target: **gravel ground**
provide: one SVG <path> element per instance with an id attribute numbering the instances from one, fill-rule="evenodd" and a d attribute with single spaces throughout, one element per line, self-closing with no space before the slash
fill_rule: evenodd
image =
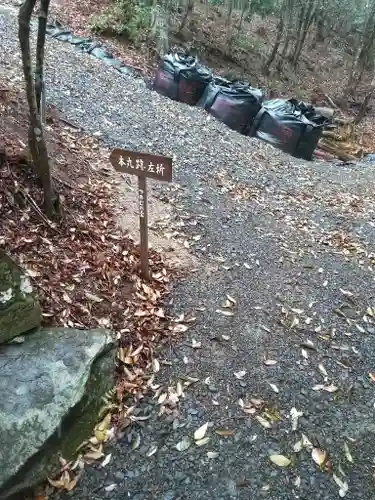
<path id="1" fill-rule="evenodd" d="M 143 399 L 136 414 L 150 417 L 127 429 L 123 438 L 111 448 L 111 462 L 105 467 L 89 467 L 76 489 L 60 498 L 88 499 L 177 500 L 270 499 L 274 500 L 347 498 L 365 500 L 374 498 L 374 383 L 369 374 L 374 370 L 373 356 L 375 339 L 372 247 L 374 240 L 374 168 L 369 165 L 342 167 L 321 163 L 308 163 L 287 156 L 262 143 L 236 134 L 198 109 L 175 103 L 147 90 L 141 81 L 121 75 L 63 43 L 47 40 L 47 99 L 90 132 L 100 132 L 104 144 L 175 156 L 174 185 L 154 188 L 154 194 L 174 207 L 175 219 L 159 223 L 159 232 L 173 232 L 188 243 L 200 264 L 178 283 L 173 292 L 173 314 L 192 313 L 197 319 L 182 338 L 160 354 L 159 361 L 166 361 L 154 382 L 162 387 Z M 15 17 L 6 12 L 0 13 L 0 44 L 6 48 L 8 68 L 18 64 Z M 193 432 L 208 421 L 207 442 L 194 443 Z M 284 469 L 271 462 L 270 455 L 283 455 L 292 461 Z M 190 438 L 190 447 L 178 452 L 175 444 Z M 198 379 L 196 383 L 183 385 L 187 376 Z M 300 411 L 297 428 L 292 413 Z M 321 467 L 313 459 L 326 456 Z M 160 404 L 169 387 L 169 399 Z"/>

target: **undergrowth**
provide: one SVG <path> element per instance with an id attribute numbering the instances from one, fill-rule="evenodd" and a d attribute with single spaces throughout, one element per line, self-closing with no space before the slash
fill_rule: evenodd
<path id="1" fill-rule="evenodd" d="M 141 2 L 134 0 L 116 0 L 113 4 L 105 10 L 102 14 L 93 16 L 90 21 L 89 26 L 92 31 L 98 34 L 102 34 L 118 36 L 122 36 L 126 38 L 130 41 L 135 42 L 147 37 L 151 18 L 151 7 Z"/>

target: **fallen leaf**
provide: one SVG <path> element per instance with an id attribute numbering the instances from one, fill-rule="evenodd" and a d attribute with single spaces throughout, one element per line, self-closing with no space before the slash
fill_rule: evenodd
<path id="1" fill-rule="evenodd" d="M 266 366 L 273 366 L 277 364 L 277 361 L 276 360 L 268 359 L 264 359 L 263 362 Z"/>
<path id="2" fill-rule="evenodd" d="M 133 451 L 137 449 L 139 447 L 141 440 L 139 433 L 138 435 L 137 433 L 133 441 L 132 442 L 131 448 Z"/>
<path id="3" fill-rule="evenodd" d="M 211 451 L 207 452 L 207 456 L 209 459 L 213 459 L 218 458 L 216 457 L 220 454 L 218 452 L 214 452 Z"/>
<path id="4" fill-rule="evenodd" d="M 154 373 L 155 373 L 159 372 L 160 368 L 160 364 L 158 360 L 155 357 L 152 362 L 152 366 Z"/>
<path id="5" fill-rule="evenodd" d="M 147 453 L 146 456 L 149 457 L 153 456 L 156 452 L 158 448 L 159 447 L 155 445 L 154 447 L 153 445 Z"/>
<path id="6" fill-rule="evenodd" d="M 187 331 L 189 327 L 186 325 L 179 323 L 173 327 L 173 332 L 179 333 L 183 333 Z"/>
<path id="7" fill-rule="evenodd" d="M 194 433 L 194 439 L 197 441 L 203 439 L 207 431 L 208 427 L 208 422 L 207 422 L 197 429 Z"/>
<path id="8" fill-rule="evenodd" d="M 216 312 L 217 313 L 221 314 L 225 316 L 234 316 L 234 312 L 232 311 L 217 309 Z"/>
<path id="9" fill-rule="evenodd" d="M 341 498 L 345 497 L 345 496 L 348 491 L 348 484 L 346 481 L 342 481 L 334 472 L 332 476 L 335 482 L 339 487 L 339 495 Z"/>
<path id="10" fill-rule="evenodd" d="M 101 464 L 101 467 L 104 467 L 109 464 L 110 460 L 111 462 L 112 455 L 110 452 L 104 459 Z"/>
<path id="11" fill-rule="evenodd" d="M 192 343 L 191 347 L 196 349 L 201 348 L 201 344 L 202 345 L 200 341 L 196 341 L 195 339 L 192 339 Z"/>
<path id="12" fill-rule="evenodd" d="M 262 417 L 258 415 L 255 417 L 261 425 L 265 428 L 271 428 L 271 425 L 269 421 Z"/>
<path id="13" fill-rule="evenodd" d="M 296 442 L 293 446 L 293 451 L 297 453 L 301 451 L 303 447 L 303 443 L 302 440 L 300 440 Z"/>
<path id="14" fill-rule="evenodd" d="M 322 364 L 319 364 L 319 369 L 322 374 L 325 378 L 328 377 L 328 374 L 326 370 Z"/>
<path id="15" fill-rule="evenodd" d="M 60 489 L 64 488 L 64 481 L 60 480 L 62 479 L 57 480 L 53 480 L 47 477 L 49 484 L 55 488 Z"/>
<path id="16" fill-rule="evenodd" d="M 109 485 L 105 487 L 104 486 L 104 490 L 107 492 L 112 492 L 117 486 L 117 484 L 113 483 Z"/>
<path id="17" fill-rule="evenodd" d="M 236 305 L 237 302 L 236 301 L 233 297 L 228 294 L 226 296 L 229 301 L 233 304 Z"/>
<path id="18" fill-rule="evenodd" d="M 347 462 L 353 463 L 353 458 L 350 451 L 349 447 L 347 443 L 344 443 L 344 450 L 346 458 L 349 461 Z"/>
<path id="19" fill-rule="evenodd" d="M 72 304 L 72 301 L 68 294 L 65 292 L 64 291 L 63 296 L 64 301 L 70 304 Z"/>
<path id="20" fill-rule="evenodd" d="M 210 438 L 209 437 L 205 437 L 205 438 L 198 440 L 195 442 L 196 446 L 203 446 L 207 444 L 210 440 Z"/>
<path id="21" fill-rule="evenodd" d="M 324 450 L 317 448 L 313 448 L 311 455 L 314 462 L 321 468 L 323 468 L 327 460 L 327 452 Z"/>
<path id="22" fill-rule="evenodd" d="M 299 321 L 300 322 L 298 318 L 297 317 L 293 317 L 292 324 L 291 322 L 290 328 L 292 329 L 299 325 Z"/>
<path id="23" fill-rule="evenodd" d="M 274 392 L 279 393 L 279 389 L 278 388 L 275 384 L 271 383 L 269 383 L 270 386 Z"/>
<path id="24" fill-rule="evenodd" d="M 87 298 L 93 302 L 99 303 L 103 301 L 103 299 L 95 295 L 90 293 L 90 292 L 85 291 L 85 294 Z"/>
<path id="25" fill-rule="evenodd" d="M 217 434 L 220 436 L 225 437 L 229 437 L 233 435 L 234 433 L 234 431 L 227 429 L 216 429 L 215 432 Z"/>
<path id="26" fill-rule="evenodd" d="M 176 449 L 181 452 L 185 451 L 190 448 L 191 443 L 189 439 L 188 438 L 184 438 L 184 439 L 176 444 Z"/>
<path id="27" fill-rule="evenodd" d="M 269 458 L 274 464 L 280 467 L 285 467 L 289 466 L 291 462 L 290 459 L 282 455 L 271 455 Z"/>
<path id="28" fill-rule="evenodd" d="M 238 379 L 242 379 L 246 374 L 247 373 L 246 370 L 242 370 L 238 372 L 234 372 L 235 377 Z"/>

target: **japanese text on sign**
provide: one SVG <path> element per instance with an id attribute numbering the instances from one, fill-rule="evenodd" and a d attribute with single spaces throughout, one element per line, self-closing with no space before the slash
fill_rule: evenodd
<path id="1" fill-rule="evenodd" d="M 145 153 L 140 153 L 117 149 L 112 152 L 110 159 L 113 166 L 119 171 L 130 174 L 136 175 L 140 177 L 148 177 L 167 182 L 171 181 L 172 177 L 172 159 L 167 157 L 152 155 Z"/>
<path id="2" fill-rule="evenodd" d="M 144 193 L 143 189 L 139 189 L 139 216 L 142 218 L 144 218 L 145 215 L 144 210 Z"/>

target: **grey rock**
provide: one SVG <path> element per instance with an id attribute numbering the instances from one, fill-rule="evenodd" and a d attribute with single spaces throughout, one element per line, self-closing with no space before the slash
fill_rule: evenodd
<path id="1" fill-rule="evenodd" d="M 4 343 L 22 334 L 39 326 L 41 321 L 41 308 L 33 292 L 30 280 L 22 270 L 4 251 L 0 250 L 0 343 Z"/>
<path id="2" fill-rule="evenodd" d="M 2 466 L 0 470 L 0 498 L 5 499 L 38 483 L 57 471 L 59 454 L 67 459 L 73 458 L 75 451 L 80 444 L 91 435 L 102 403 L 101 398 L 113 385 L 114 356 L 110 334 L 105 330 L 79 330 L 64 328 L 53 328 L 40 330 L 28 336 L 23 344 L 0 345 L 0 462 Z"/>

